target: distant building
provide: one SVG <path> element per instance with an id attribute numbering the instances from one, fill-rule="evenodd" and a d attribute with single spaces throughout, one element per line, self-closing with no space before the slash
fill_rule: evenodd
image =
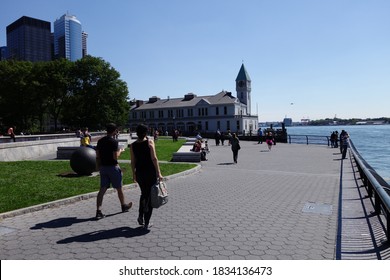
<path id="1" fill-rule="evenodd" d="M 8 56 L 7 54 L 8 59 L 11 59 L 36 62 L 39 61 L 49 61 L 52 59 L 51 54 L 51 26 L 50 22 L 45 21 L 25 16 L 23 16 L 11 24 L 6 27 L 7 42 Z"/>
<path id="2" fill-rule="evenodd" d="M 251 103 L 251 81 L 243 63 L 236 79 L 236 85 L 237 97 L 234 97 L 231 92 L 223 91 L 214 95 L 202 96 L 198 96 L 193 93 L 186 94 L 181 98 L 173 98 L 161 99 L 155 96 L 151 97 L 148 101 L 136 101 L 130 111 L 129 125 L 133 132 L 139 123 L 143 123 L 147 125 L 152 129 L 157 129 L 163 132 L 167 131 L 170 132 L 174 129 L 180 130 L 183 134 L 192 135 L 196 131 L 203 133 L 214 133 L 218 129 L 224 132 L 228 130 L 242 134 L 256 133 L 258 126 L 258 119 L 257 115 L 251 115 L 250 105 Z"/>
<path id="3" fill-rule="evenodd" d="M 308 125 L 310 123 L 310 119 L 308 118 L 302 118 L 301 121 L 301 125 Z"/>
<path id="4" fill-rule="evenodd" d="M 83 42 L 82 27 L 80 22 L 74 15 L 64 14 L 61 18 L 57 19 L 54 23 L 54 54 L 55 58 L 65 58 L 71 61 L 75 61 L 83 57 Z"/>
<path id="5" fill-rule="evenodd" d="M 292 118 L 284 118 L 283 122 L 285 126 L 292 126 L 293 123 Z"/>
<path id="6" fill-rule="evenodd" d="M 7 47 L 5 46 L 1 47 L 0 48 L 0 61 L 6 60 L 8 55 L 7 54 Z"/>
<path id="7" fill-rule="evenodd" d="M 84 57 L 88 54 L 87 49 L 87 43 L 88 33 L 87 33 L 83 31 L 82 34 L 82 57 Z"/>

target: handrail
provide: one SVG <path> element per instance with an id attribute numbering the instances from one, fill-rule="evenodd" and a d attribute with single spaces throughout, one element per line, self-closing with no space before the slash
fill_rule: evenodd
<path id="1" fill-rule="evenodd" d="M 299 143 L 306 142 L 307 145 L 309 145 L 309 143 L 314 144 L 326 145 L 330 146 L 330 138 L 329 136 L 309 135 L 301 135 L 293 134 L 289 134 L 287 135 L 288 139 L 288 143 L 291 144 L 292 142 L 292 140 L 296 140 L 296 143 Z"/>
<path id="2" fill-rule="evenodd" d="M 370 197 L 374 196 L 374 204 L 375 214 L 379 215 L 382 211 L 387 221 L 386 234 L 388 242 L 390 241 L 390 185 L 369 165 L 359 153 L 353 143 L 351 139 L 349 139 L 349 144 L 350 150 L 354 158 L 358 168 L 360 176 L 367 191 Z"/>
<path id="3" fill-rule="evenodd" d="M 77 138 L 75 133 L 61 133 L 57 134 L 49 134 L 29 135 L 16 135 L 16 142 L 38 141 L 44 140 L 59 139 Z M 12 139 L 8 136 L 0 136 L 0 144 L 5 143 L 13 143 Z M 106 134 L 106 132 L 90 132 L 90 133 L 92 137 L 101 136 Z"/>

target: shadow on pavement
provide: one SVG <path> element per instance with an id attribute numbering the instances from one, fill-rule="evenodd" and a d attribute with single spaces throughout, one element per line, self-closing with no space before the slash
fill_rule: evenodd
<path id="1" fill-rule="evenodd" d="M 129 238 L 139 236 L 146 235 L 150 231 L 146 230 L 141 227 L 136 228 L 124 227 L 115 228 L 115 229 L 96 231 L 76 236 L 74 236 L 57 241 L 57 244 L 66 244 L 74 242 L 93 242 L 95 241 L 109 239 L 121 237 Z"/>
<path id="2" fill-rule="evenodd" d="M 58 228 L 71 226 L 71 225 L 84 222 L 96 220 L 94 219 L 96 218 L 79 219 L 76 217 L 67 217 L 65 218 L 60 218 L 46 222 L 37 224 L 29 229 L 33 229 L 52 228 Z"/>
<path id="3" fill-rule="evenodd" d="M 29 229 L 33 229 L 52 228 L 56 228 L 67 227 L 71 226 L 74 224 L 86 222 L 91 221 L 95 221 L 99 220 L 94 217 L 82 219 L 80 219 L 76 217 L 63 217 L 65 218 L 60 218 L 46 222 L 37 224 Z M 122 212 L 116 212 L 118 213 L 108 214 L 105 216 L 106 218 L 120 214 L 124 213 Z"/>

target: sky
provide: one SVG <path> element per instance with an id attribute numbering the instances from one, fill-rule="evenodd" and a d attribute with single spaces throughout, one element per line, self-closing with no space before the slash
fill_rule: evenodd
<path id="1" fill-rule="evenodd" d="M 121 79 L 127 83 L 130 99 L 147 100 L 152 96 L 178 98 L 192 92 L 199 96 L 216 94 L 223 90 L 230 91 L 235 95 L 235 79 L 243 62 L 252 81 L 252 113 L 259 115 L 259 121 L 282 121 L 286 116 L 298 122 L 303 118 L 315 119 L 334 118 L 365 118 L 390 117 L 390 1 L 386 0 L 201 0 L 194 1 L 176 0 L 113 0 L 109 1 L 93 0 L 13 0 L 2 3 L 0 13 L 0 46 L 6 46 L 6 27 L 23 15 L 51 22 L 53 32 L 53 22 L 67 12 L 77 17 L 88 36 L 88 53 L 93 56 L 101 57 L 121 74 Z"/>

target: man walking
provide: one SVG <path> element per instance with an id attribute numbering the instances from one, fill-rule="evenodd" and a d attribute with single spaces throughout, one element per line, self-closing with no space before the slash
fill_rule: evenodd
<path id="1" fill-rule="evenodd" d="M 119 148 L 118 142 L 115 138 L 118 132 L 116 125 L 112 123 L 107 125 L 107 135 L 99 140 L 96 147 L 96 158 L 97 166 L 100 172 L 100 189 L 97 198 L 97 204 L 96 219 L 100 219 L 104 217 L 101 208 L 103 200 L 103 197 L 110 185 L 117 190 L 118 197 L 121 205 L 122 212 L 127 212 L 132 206 L 132 202 L 126 204 L 123 192 L 122 185 L 122 172 L 120 168 L 118 163 L 118 159 L 122 151 Z"/>

